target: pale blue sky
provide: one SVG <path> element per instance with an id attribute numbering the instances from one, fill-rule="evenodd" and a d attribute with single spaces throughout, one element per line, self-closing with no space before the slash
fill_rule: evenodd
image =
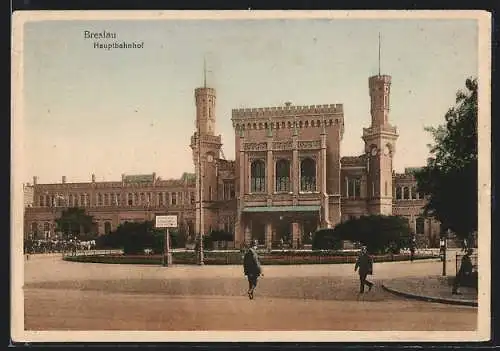
<path id="1" fill-rule="evenodd" d="M 362 128 L 370 125 L 368 77 L 378 72 L 378 33 L 382 32 L 382 73 L 392 75 L 390 122 L 398 128 L 400 134 L 394 164 L 396 171 L 425 164 L 431 139 L 423 126 L 440 124 L 447 109 L 454 104 L 456 90 L 462 88 L 467 77 L 477 75 L 477 23 L 473 20 L 348 20 L 295 19 L 291 20 L 232 20 L 218 21 L 202 20 L 122 21 L 51 21 L 26 23 L 24 37 L 24 89 L 25 167 L 23 180 L 30 183 L 36 174 L 40 183 L 60 182 L 63 174 L 68 182 L 89 181 L 93 172 L 98 180 L 120 180 L 122 174 L 148 174 L 155 172 L 163 178 L 179 177 L 183 172 L 194 170 L 189 141 L 195 126 L 194 89 L 203 83 L 203 56 L 207 57 L 208 85 L 217 90 L 217 134 L 222 134 L 226 159 L 234 158 L 234 134 L 230 120 L 232 108 L 278 106 L 289 100 L 295 105 L 343 103 L 345 116 L 345 133 L 341 148 L 341 155 L 358 155 L 363 151 Z M 107 51 L 93 48 L 93 41 L 83 38 L 83 30 L 116 32 L 118 41 L 144 41 L 144 49 L 118 49 Z"/>

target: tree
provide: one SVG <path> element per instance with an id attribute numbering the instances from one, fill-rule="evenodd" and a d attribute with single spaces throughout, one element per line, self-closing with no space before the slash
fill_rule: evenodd
<path id="1" fill-rule="evenodd" d="M 435 144 L 429 145 L 431 156 L 428 160 L 427 165 L 415 173 L 418 191 L 426 196 L 428 201 L 424 208 L 425 215 L 435 218 L 440 221 L 444 230 L 450 229 L 459 237 L 464 238 L 469 237 L 477 228 L 477 208 L 478 204 L 477 191 L 478 187 L 477 170 L 477 115 L 478 109 L 477 96 L 478 88 L 477 79 L 468 78 L 465 83 L 466 89 L 457 91 L 455 106 L 451 107 L 445 115 L 445 123 L 435 128 L 429 127 L 425 129 L 432 134 Z"/>
<path id="2" fill-rule="evenodd" d="M 87 214 L 84 208 L 73 207 L 63 210 L 60 217 L 56 221 L 56 230 L 62 232 L 65 239 L 69 239 L 71 237 L 78 237 L 82 234 L 87 234 L 91 233 L 92 227 L 94 222 L 93 220 L 93 216 Z"/>

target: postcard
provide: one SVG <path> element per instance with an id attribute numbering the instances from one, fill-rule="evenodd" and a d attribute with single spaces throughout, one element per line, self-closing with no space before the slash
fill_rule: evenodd
<path id="1" fill-rule="evenodd" d="M 482 341 L 490 339 L 490 125 L 491 15 L 480 11 L 20 11 L 13 13 L 12 76 L 12 339 L 19 342 L 60 341 L 357 341 Z"/>

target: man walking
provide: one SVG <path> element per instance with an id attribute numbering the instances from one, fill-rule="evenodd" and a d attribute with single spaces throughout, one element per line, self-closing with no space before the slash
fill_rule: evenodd
<path id="1" fill-rule="evenodd" d="M 366 284 L 370 292 L 374 284 L 366 279 L 369 274 L 373 274 L 373 262 L 372 258 L 368 255 L 366 246 L 363 246 L 360 254 L 356 262 L 355 267 L 355 273 L 359 267 L 360 287 L 360 294 L 364 292 L 364 288 Z"/>
<path id="2" fill-rule="evenodd" d="M 257 249 L 257 245 L 256 244 L 248 249 L 244 256 L 243 262 L 244 270 L 244 275 L 248 277 L 249 286 L 248 293 L 249 299 L 253 299 L 258 277 L 263 274 L 261 268 L 258 256 L 256 249 Z"/>

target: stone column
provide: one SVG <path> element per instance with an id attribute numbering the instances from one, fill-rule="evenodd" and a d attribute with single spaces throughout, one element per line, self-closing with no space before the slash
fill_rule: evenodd
<path id="1" fill-rule="evenodd" d="M 272 221 L 271 223 L 270 221 L 266 223 L 265 234 L 265 244 L 267 249 L 271 249 L 272 245 Z"/>
<path id="2" fill-rule="evenodd" d="M 244 243 L 248 245 L 248 244 L 252 244 L 252 240 L 251 229 L 249 225 L 249 223 L 244 223 Z"/>
<path id="3" fill-rule="evenodd" d="M 292 191 L 295 197 L 296 196 L 297 196 L 299 192 L 300 186 L 300 178 L 298 152 L 298 145 L 297 136 L 294 136 L 293 139 L 292 163 L 291 177 L 292 185 Z"/>
<path id="4" fill-rule="evenodd" d="M 269 137 L 267 143 L 267 155 L 266 176 L 266 186 L 267 190 L 268 198 L 272 197 L 272 195 L 274 192 L 273 180 L 274 174 L 273 170 L 274 170 L 273 154 L 272 145 L 272 139 L 273 138 Z"/>
<path id="5" fill-rule="evenodd" d="M 323 130 L 321 134 L 321 147 L 320 158 L 319 163 L 320 161 L 321 177 L 321 196 L 323 205 L 322 208 L 323 212 L 321 216 L 320 226 L 323 226 L 323 222 L 325 227 L 329 227 L 329 204 L 327 190 L 327 171 L 326 140 L 326 132 Z"/>
<path id="6" fill-rule="evenodd" d="M 246 225 L 243 220 L 242 211 L 244 207 L 245 181 L 245 164 L 244 141 L 244 136 L 243 131 L 240 130 L 240 134 L 239 135 L 240 139 L 239 148 L 239 169 L 237 170 L 238 174 L 237 176 L 239 180 L 238 191 L 236 195 L 237 197 L 237 213 L 235 227 L 235 239 L 241 247 L 246 243 Z"/>
<path id="7" fill-rule="evenodd" d="M 298 243 L 300 240 L 300 230 L 299 223 L 297 222 L 293 222 L 292 225 L 292 247 L 295 249 L 299 248 L 298 247 Z"/>

